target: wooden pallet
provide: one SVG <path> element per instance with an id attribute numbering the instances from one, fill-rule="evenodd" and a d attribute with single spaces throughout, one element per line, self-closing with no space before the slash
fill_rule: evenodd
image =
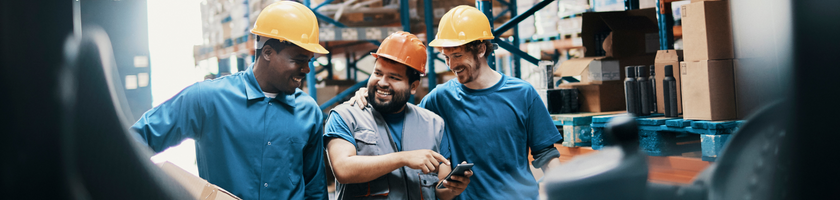
<path id="1" fill-rule="evenodd" d="M 743 121 L 714 121 L 686 120 L 679 118 L 670 118 L 658 116 L 650 116 L 652 117 L 637 118 L 637 122 L 639 123 L 640 135 L 639 145 L 642 150 L 652 156 L 661 156 L 678 155 L 686 152 L 701 151 L 703 161 L 714 161 L 720 153 L 730 134 L 735 132 Z M 609 141 L 604 141 L 602 135 L 604 127 L 609 120 L 618 115 L 601 116 L 593 117 L 592 124 L 593 134 L 591 138 L 593 149 L 600 149 L 605 145 L 609 145 Z"/>
<path id="2" fill-rule="evenodd" d="M 552 114 L 551 117 L 557 127 L 562 127 L 562 132 L 564 140 L 563 146 L 572 147 L 591 146 L 590 139 L 592 135 L 592 131 L 590 127 L 592 123 L 592 116 L 608 115 L 612 115 L 620 113 L 625 113 L 625 111 L 613 111 L 611 112 L 583 113 L 565 114 Z"/>
<path id="3" fill-rule="evenodd" d="M 678 156 L 648 156 L 648 165 L 649 171 L 648 180 L 652 182 L 670 184 L 688 184 L 701 172 L 710 165 L 710 162 L 699 159 L 701 158 Z M 598 152 L 589 147 L 568 147 L 557 144 L 555 146 L 561 154 L 560 160 L 562 164 L 571 160 L 575 157 L 586 154 Z M 542 174 L 539 172 L 539 176 L 534 178 L 538 179 L 542 178 Z M 528 153 L 530 161 L 534 160 Z M 535 176 L 538 176 L 537 172 L 535 172 Z"/>

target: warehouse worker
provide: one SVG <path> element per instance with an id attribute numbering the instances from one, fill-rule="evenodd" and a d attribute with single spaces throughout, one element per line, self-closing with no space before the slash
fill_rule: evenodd
<path id="1" fill-rule="evenodd" d="M 451 161 L 455 163 L 464 161 L 475 164 L 472 169 L 475 174 L 470 185 L 458 198 L 463 199 L 538 199 L 538 186 L 530 170 L 527 156 L 529 149 L 534 158 L 533 165 L 546 171 L 549 167 L 559 165 L 559 153 L 553 145 L 563 140 L 538 94 L 530 84 L 517 78 L 504 75 L 491 69 L 486 60 L 494 49 L 490 40 L 494 39 L 487 17 L 478 9 L 468 6 L 458 6 L 447 12 L 440 21 L 436 38 L 428 45 L 439 48 L 446 59 L 446 63 L 457 76 L 457 80 L 451 80 L 436 87 L 418 105 L 441 116 L 446 123 L 446 132 L 449 136 L 451 149 Z M 364 98 L 355 97 L 353 101 L 362 101 L 365 105 Z M 355 96 L 363 96 L 363 92 Z"/>
<path id="2" fill-rule="evenodd" d="M 200 82 L 188 87 L 167 101 L 145 113 L 132 128 L 154 151 L 159 152 L 178 144 L 186 138 L 195 139 L 199 176 L 223 188 L 244 199 L 328 199 L 323 161 L 322 131 L 323 115 L 314 99 L 300 90 L 301 80 L 310 70 L 308 64 L 316 53 L 323 54 L 329 52 L 319 45 L 319 29 L 316 17 L 306 6 L 292 1 L 280 1 L 267 6 L 259 15 L 251 32 L 257 36 L 255 63 L 245 71 L 212 80 Z"/>
<path id="3" fill-rule="evenodd" d="M 464 191 L 470 180 L 471 172 L 467 172 L 464 176 L 452 176 L 453 181 L 443 181 L 444 189 L 435 189 L 439 179 L 444 179 L 451 169 L 448 165 L 449 148 L 444 133 L 444 122 L 439 116 L 425 109 L 407 103 L 409 96 L 415 93 L 420 83 L 420 73 L 425 72 L 426 58 L 426 47 L 416 36 L 406 32 L 396 32 L 387 37 L 381 44 L 377 52 L 372 54 L 376 59 L 374 69 L 368 81 L 370 104 L 360 109 L 354 108 L 350 102 L 342 104 L 332 110 L 325 129 L 325 138 L 327 153 L 335 176 L 337 180 L 336 191 L 338 199 L 451 199 Z"/>

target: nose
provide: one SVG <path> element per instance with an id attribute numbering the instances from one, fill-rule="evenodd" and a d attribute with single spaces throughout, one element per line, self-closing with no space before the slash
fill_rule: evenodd
<path id="1" fill-rule="evenodd" d="M 377 85 L 382 88 L 387 88 L 389 86 L 387 81 L 385 77 L 381 77 L 377 82 Z"/>
<path id="2" fill-rule="evenodd" d="M 309 63 L 311 63 L 312 62 L 308 63 L 303 67 L 301 68 L 301 72 L 306 74 L 310 72 L 311 70 L 310 66 L 311 67 L 315 67 Z"/>

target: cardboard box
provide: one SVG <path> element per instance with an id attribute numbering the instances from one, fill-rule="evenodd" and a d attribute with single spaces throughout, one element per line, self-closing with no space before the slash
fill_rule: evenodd
<path id="1" fill-rule="evenodd" d="M 625 110 L 625 103 L 623 83 L 622 81 L 606 81 L 599 84 L 589 83 L 580 83 L 562 84 L 557 87 L 562 89 L 577 88 L 579 91 L 580 112 L 600 112 Z"/>
<path id="2" fill-rule="evenodd" d="M 586 57 L 606 56 L 610 56 L 618 58 L 646 54 L 655 54 L 659 47 L 658 32 L 655 10 L 654 8 L 615 12 L 588 12 L 582 14 L 582 22 L 581 35 Z"/>
<path id="3" fill-rule="evenodd" d="M 227 191 L 215 185 L 214 185 L 203 179 L 194 175 L 167 161 L 158 165 L 163 171 L 178 182 L 192 195 L 197 199 L 204 200 L 241 200 L 241 199 Z"/>
<path id="4" fill-rule="evenodd" d="M 664 70 L 664 66 L 668 65 L 672 65 L 673 73 L 676 80 L 676 90 L 678 113 L 682 113 L 682 103 L 680 71 L 680 62 L 683 61 L 683 50 L 659 50 L 656 56 L 655 63 L 656 98 L 657 108 L 658 113 L 664 113 L 664 95 L 663 82 L 665 74 Z"/>
<path id="5" fill-rule="evenodd" d="M 605 81 L 614 81 L 621 80 L 621 76 L 619 64 L 619 60 L 605 57 L 586 57 L 584 58 L 578 58 L 564 61 L 554 73 L 555 76 L 579 76 L 580 83 L 591 83 L 589 82 L 599 83 Z"/>
<path id="6" fill-rule="evenodd" d="M 732 32 L 728 4 L 728 2 L 722 1 L 703 1 L 684 5 L 681 7 L 683 39 L 685 57 L 685 61 L 717 60 L 722 59 L 734 59 Z"/>
<path id="7" fill-rule="evenodd" d="M 737 111 L 735 102 L 734 75 L 732 60 L 703 60 L 699 61 L 690 61 L 682 62 L 680 71 L 682 88 L 683 112 L 683 119 L 702 120 L 729 120 L 737 118 Z"/>

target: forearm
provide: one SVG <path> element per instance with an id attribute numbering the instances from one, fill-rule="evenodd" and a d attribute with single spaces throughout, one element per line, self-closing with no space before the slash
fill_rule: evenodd
<path id="1" fill-rule="evenodd" d="M 343 184 L 360 183 L 369 182 L 406 165 L 400 159 L 399 153 L 391 153 L 391 154 L 372 156 L 363 156 L 355 155 L 338 159 L 333 159 L 332 168 L 338 181 Z"/>
<path id="2" fill-rule="evenodd" d="M 457 192 L 449 188 L 439 189 L 438 189 L 436 184 L 435 188 L 436 188 L 435 192 L 438 199 L 444 200 L 448 200 L 452 199 L 458 195 Z M 443 182 L 446 176 L 447 175 L 451 172 L 451 168 L 449 166 L 442 164 L 439 169 L 439 171 L 438 176 L 440 180 L 437 184 L 443 184 Z"/>
<path id="3" fill-rule="evenodd" d="M 550 169 L 558 166 L 561 165 L 559 158 L 560 157 L 555 157 L 552 159 L 541 167 L 541 168 L 543 172 L 547 172 Z"/>
<path id="4" fill-rule="evenodd" d="M 445 200 L 449 200 L 453 199 L 460 194 L 456 191 L 452 189 L 448 188 L 443 188 L 445 189 L 436 189 L 436 195 L 438 199 Z M 443 181 L 442 179 L 441 182 Z"/>

